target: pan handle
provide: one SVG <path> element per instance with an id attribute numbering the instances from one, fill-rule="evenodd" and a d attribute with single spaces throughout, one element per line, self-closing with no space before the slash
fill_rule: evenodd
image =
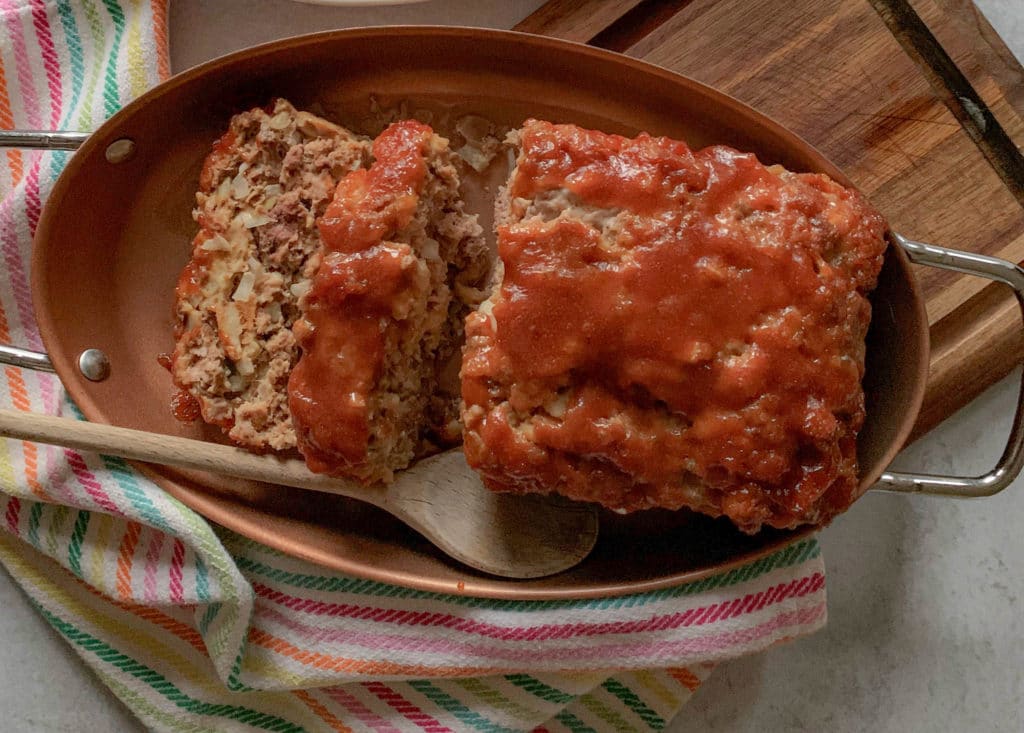
<path id="1" fill-rule="evenodd" d="M 3 364 L 40 371 L 55 373 L 55 369 L 47 354 L 23 349 L 6 345 L 0 345 L 0 364 Z M 86 379 L 95 382 L 105 381 L 110 375 L 111 371 L 109 359 L 103 351 L 95 348 L 90 348 L 81 352 L 77 361 L 79 370 Z"/>
<path id="2" fill-rule="evenodd" d="M 11 148 L 49 150 L 76 150 L 89 138 L 89 133 L 81 132 L 36 130 L 0 130 L 0 148 Z M 0 344 L 0 364 L 53 373 L 55 370 L 47 354 Z"/>
<path id="3" fill-rule="evenodd" d="M 60 131 L 14 130 L 0 130 L 0 148 L 13 148 L 51 150 L 76 150 L 89 137 L 89 133 Z"/>
<path id="4" fill-rule="evenodd" d="M 0 364 L 53 373 L 55 370 L 47 354 L 28 350 L 6 345 L 0 345 Z"/>
<path id="5" fill-rule="evenodd" d="M 893 472 L 884 472 L 873 489 L 894 492 L 905 492 L 970 498 L 991 496 L 1003 490 L 1017 477 L 1024 465 L 1024 380 L 1022 382 L 1013 423 L 1006 447 L 996 466 L 989 472 L 976 477 L 961 477 Z M 978 254 L 944 248 L 929 244 L 913 241 L 894 233 L 893 237 L 904 250 L 912 262 L 986 278 L 1011 286 L 1024 316 L 1024 269 L 1010 261 Z"/>

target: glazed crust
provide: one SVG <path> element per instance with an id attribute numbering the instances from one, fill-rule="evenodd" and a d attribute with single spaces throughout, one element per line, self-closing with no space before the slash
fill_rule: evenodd
<path id="1" fill-rule="evenodd" d="M 829 521 L 858 496 L 856 436 L 864 420 L 864 341 L 870 319 L 869 291 L 874 287 L 885 249 L 885 222 L 860 195 L 823 176 L 765 167 L 754 156 L 719 146 L 693 152 L 682 142 L 643 135 L 630 139 L 574 127 L 528 120 L 514 138 L 519 154 L 496 213 L 500 271 L 493 295 L 469 320 L 462 375 L 466 456 L 492 489 L 519 492 L 557 492 L 626 512 L 650 507 L 683 508 L 729 518 L 745 532 Z"/>

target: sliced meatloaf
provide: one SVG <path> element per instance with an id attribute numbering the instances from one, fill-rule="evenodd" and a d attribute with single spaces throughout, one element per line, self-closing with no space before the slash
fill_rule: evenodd
<path id="1" fill-rule="evenodd" d="M 292 328 L 299 314 L 298 303 L 316 268 L 311 259 L 321 246 L 315 222 L 324 212 L 339 178 L 368 163 L 369 141 L 278 99 L 269 109 L 255 109 L 233 116 L 228 132 L 215 144 L 202 169 L 194 214 L 199 227 L 189 259 L 176 288 L 176 342 L 170 368 L 176 385 L 196 399 L 204 421 L 220 426 L 237 444 L 259 451 L 295 448 L 296 439 L 287 405 L 286 384 L 299 352 Z"/>
<path id="2" fill-rule="evenodd" d="M 826 522 L 859 496 L 855 438 L 864 418 L 864 341 L 870 318 L 869 294 L 882 264 L 887 224 L 859 195 L 824 176 L 765 167 L 754 156 L 719 146 L 693 152 L 682 142 L 642 135 L 633 139 L 530 120 L 515 135 L 518 157 L 496 211 L 500 270 L 494 294 L 469 319 L 462 372 L 465 455 L 493 490 L 558 493 L 625 511 L 654 507 L 690 509 L 731 519 L 743 531 Z"/>
<path id="3" fill-rule="evenodd" d="M 458 439 L 458 381 L 453 378 L 450 392 L 445 392 L 444 373 L 457 374 L 464 317 L 483 297 L 480 288 L 487 276 L 489 255 L 475 217 L 464 213 L 458 177 L 447 142 L 423 123 L 404 121 L 390 125 L 373 143 L 373 166 L 353 172 L 341 180 L 319 226 L 324 248 L 310 289 L 299 302 L 304 316 L 294 328 L 303 351 L 289 382 L 290 405 L 299 448 L 311 470 L 368 481 L 391 480 L 393 471 L 404 467 L 430 446 Z"/>

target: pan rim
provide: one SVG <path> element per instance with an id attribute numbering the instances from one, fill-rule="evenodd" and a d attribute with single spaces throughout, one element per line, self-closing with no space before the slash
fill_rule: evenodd
<path id="1" fill-rule="evenodd" d="M 804 151 L 816 166 L 843 184 L 853 186 L 846 175 L 813 146 L 771 118 L 731 96 L 698 81 L 647 62 L 580 43 L 513 31 L 469 27 L 404 25 L 360 27 L 295 36 L 235 51 L 178 73 L 126 105 L 91 134 L 60 174 L 42 211 L 31 253 L 30 282 L 36 319 L 43 344 L 48 350 L 57 340 L 58 327 L 46 305 L 42 279 L 44 246 L 57 215 L 55 204 L 73 184 L 76 169 L 110 138 L 122 119 L 181 86 L 196 82 L 213 71 L 241 61 L 304 47 L 353 39 L 419 36 L 467 39 L 485 43 L 488 38 L 511 40 L 526 47 L 548 49 L 611 62 L 632 73 L 645 74 L 692 89 L 779 137 L 790 147 Z M 286 553 L 356 577 L 428 591 L 484 598 L 524 600 L 575 600 L 647 592 L 716 575 L 775 552 L 815 533 L 820 528 L 806 527 L 714 566 L 672 573 L 639 581 L 601 581 L 565 587 L 522 588 L 514 581 L 468 575 L 456 588 L 452 582 L 389 569 L 384 570 L 350 557 L 328 556 L 297 545 L 292 541 L 265 534 L 253 538 L 250 523 L 233 516 L 230 508 L 216 502 L 214 497 L 169 478 L 142 464 L 133 463 L 168 493 L 208 519 Z M 906 254 L 894 243 L 890 243 L 897 263 L 904 273 L 917 322 L 922 325 L 917 334 L 918 361 L 912 367 L 918 376 L 908 400 L 909 410 L 893 440 L 873 470 L 861 477 L 859 489 L 862 493 L 874 483 L 906 442 L 923 402 L 929 358 L 929 341 L 924 300 Z M 71 355 L 58 351 L 53 364 L 65 390 L 90 420 L 104 413 L 77 380 L 64 378 L 76 370 Z"/>

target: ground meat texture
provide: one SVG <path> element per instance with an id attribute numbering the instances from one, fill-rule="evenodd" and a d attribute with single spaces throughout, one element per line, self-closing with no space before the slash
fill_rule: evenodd
<path id="1" fill-rule="evenodd" d="M 482 300 L 489 258 L 476 217 L 465 214 L 458 190 L 459 181 L 447 142 L 422 123 L 408 121 L 392 124 L 373 142 L 373 166 L 347 175 L 339 184 L 319 226 L 325 248 L 309 292 L 299 301 L 304 316 L 295 327 L 303 353 L 289 380 L 289 402 L 301 452 L 311 470 L 365 481 L 388 481 L 416 457 L 459 438 L 457 379 L 447 393 L 441 379 L 459 355 L 465 315 Z"/>
<path id="2" fill-rule="evenodd" d="M 493 490 L 559 493 L 619 510 L 686 507 L 715 516 L 727 516 L 743 531 L 826 522 L 858 497 L 856 436 L 864 418 L 864 341 L 870 318 L 869 300 L 885 252 L 885 222 L 859 195 L 824 176 L 764 167 L 754 156 L 720 146 L 692 152 L 683 142 L 641 135 L 634 139 L 530 120 L 513 137 L 519 156 L 496 209 L 499 264 L 494 293 L 468 320 L 462 376 L 465 453 Z"/>
<path id="3" fill-rule="evenodd" d="M 201 173 L 194 214 L 199 230 L 176 290 L 176 344 L 170 364 L 174 383 L 197 400 L 203 420 L 221 427 L 234 442 L 257 451 L 294 449 L 295 435 L 287 405 L 287 379 L 299 353 L 292 327 L 299 313 L 298 303 L 315 270 L 320 241 L 314 221 L 324 213 L 338 179 L 369 162 L 369 141 L 308 113 L 298 111 L 283 99 L 268 107 L 237 114 L 206 160 Z"/>

